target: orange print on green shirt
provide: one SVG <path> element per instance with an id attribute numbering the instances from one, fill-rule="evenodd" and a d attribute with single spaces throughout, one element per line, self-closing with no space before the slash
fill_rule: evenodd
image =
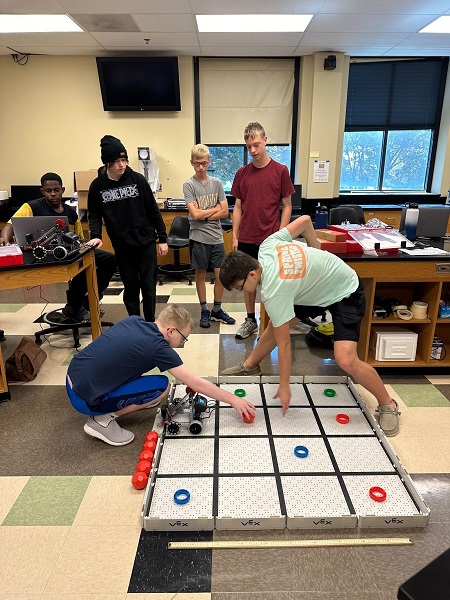
<path id="1" fill-rule="evenodd" d="M 290 243 L 278 245 L 276 248 L 278 256 L 279 270 L 280 279 L 284 280 L 295 279 L 300 279 L 305 276 L 306 262 L 305 254 L 300 245 Z"/>

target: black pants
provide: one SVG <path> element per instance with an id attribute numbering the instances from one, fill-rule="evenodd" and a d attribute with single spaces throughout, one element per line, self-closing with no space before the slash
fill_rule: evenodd
<path id="1" fill-rule="evenodd" d="M 97 277 L 98 291 L 98 296 L 101 300 L 104 291 L 108 286 L 111 279 L 116 269 L 116 262 L 114 254 L 96 248 L 94 252 Z M 67 300 L 71 307 L 76 311 L 83 306 L 87 292 L 86 272 L 84 271 L 74 277 L 69 284 L 69 288 L 67 292 Z"/>
<path id="2" fill-rule="evenodd" d="M 155 321 L 156 295 L 157 269 L 157 261 L 156 242 L 145 247 L 139 248 L 115 249 L 116 262 L 121 276 L 124 287 L 123 297 L 125 306 L 129 315 L 140 315 L 140 292 L 142 293 L 143 301 L 143 311 L 145 320 L 151 322 Z"/>

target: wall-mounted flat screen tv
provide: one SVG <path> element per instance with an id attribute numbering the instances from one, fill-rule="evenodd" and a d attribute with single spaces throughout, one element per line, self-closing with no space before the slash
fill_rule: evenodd
<path id="1" fill-rule="evenodd" d="M 181 111 L 178 62 L 177 57 L 97 57 L 97 66 L 104 110 L 109 111 Z"/>

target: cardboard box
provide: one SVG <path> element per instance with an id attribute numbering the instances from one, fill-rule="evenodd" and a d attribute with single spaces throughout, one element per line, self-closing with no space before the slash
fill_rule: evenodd
<path id="1" fill-rule="evenodd" d="M 355 240 L 348 240 L 346 241 L 347 247 L 347 253 L 358 253 L 363 252 L 363 249 L 361 245 Z"/>
<path id="2" fill-rule="evenodd" d="M 74 171 L 74 191 L 77 191 L 78 195 L 78 209 L 87 209 L 87 197 L 89 188 L 92 181 L 96 178 L 98 174 L 96 169 L 85 171 Z"/>
<path id="3" fill-rule="evenodd" d="M 337 242 L 324 239 L 318 238 L 320 245 L 321 250 L 325 250 L 331 253 L 336 254 L 347 254 L 347 241 Z"/>
<path id="4" fill-rule="evenodd" d="M 346 241 L 347 235 L 343 232 L 334 231 L 327 229 L 317 229 L 316 232 L 316 236 L 321 239 L 333 241 L 338 242 L 342 242 Z"/>

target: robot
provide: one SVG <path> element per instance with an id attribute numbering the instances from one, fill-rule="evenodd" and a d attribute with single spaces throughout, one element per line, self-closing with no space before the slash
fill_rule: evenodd
<path id="1" fill-rule="evenodd" d="M 162 424 L 167 428 L 167 432 L 171 434 L 178 434 L 181 427 L 187 427 L 190 433 L 196 435 L 200 434 L 203 428 L 202 422 L 205 418 L 209 418 L 214 408 L 208 406 L 207 399 L 187 387 L 185 396 L 182 398 L 174 398 L 171 403 L 161 408 Z M 188 412 L 188 422 L 180 421 L 175 420 L 175 417 L 183 412 Z"/>
<path id="2" fill-rule="evenodd" d="M 64 231 L 65 225 L 63 219 L 55 219 L 54 226 L 46 232 L 41 235 L 38 239 L 34 240 L 33 234 L 28 234 L 26 237 L 28 245 L 24 247 L 24 250 L 31 250 L 36 261 L 43 262 L 47 255 L 52 256 L 55 260 L 60 261 L 65 259 L 78 252 L 81 246 L 81 241 L 79 237 L 73 233 Z"/>

